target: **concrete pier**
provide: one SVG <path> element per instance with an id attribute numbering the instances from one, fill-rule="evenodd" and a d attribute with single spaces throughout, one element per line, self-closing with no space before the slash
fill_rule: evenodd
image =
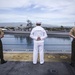
<path id="1" fill-rule="evenodd" d="M 30 53 L 26 54 L 28 53 L 23 54 L 25 53 L 18 54 L 20 53 L 14 54 L 16 53 L 11 54 L 10 52 L 10 54 L 4 53 L 4 57 L 6 61 L 7 59 L 7 63 L 3 64 L 0 64 L 0 75 L 75 75 L 75 67 L 72 67 L 68 64 L 70 64 L 70 55 L 64 54 L 45 54 L 45 63 L 41 65 L 39 62 L 39 58 L 38 61 L 38 62 L 35 66 L 32 62 L 32 54 Z"/>

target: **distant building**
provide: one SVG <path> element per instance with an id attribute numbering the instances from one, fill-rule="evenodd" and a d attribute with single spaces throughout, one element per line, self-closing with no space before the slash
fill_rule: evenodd
<path id="1" fill-rule="evenodd" d="M 31 21 L 29 20 L 27 20 L 27 24 L 26 28 L 27 30 L 31 30 L 32 29 L 32 25 L 33 25 Z"/>

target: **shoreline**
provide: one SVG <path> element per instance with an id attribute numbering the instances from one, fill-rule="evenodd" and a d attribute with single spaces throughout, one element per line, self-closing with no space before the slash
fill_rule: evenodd
<path id="1" fill-rule="evenodd" d="M 48 36 L 54 36 L 65 37 L 69 37 L 69 32 L 64 32 L 52 31 L 47 31 Z M 31 31 L 4 31 L 5 34 L 24 34 L 29 36 Z"/>

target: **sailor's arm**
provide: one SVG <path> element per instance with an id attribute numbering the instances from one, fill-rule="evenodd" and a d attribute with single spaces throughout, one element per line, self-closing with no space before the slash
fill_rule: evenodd
<path id="1" fill-rule="evenodd" d="M 30 37 L 35 40 L 37 40 L 37 38 L 38 37 L 34 36 L 34 30 L 32 30 L 30 34 Z"/>
<path id="2" fill-rule="evenodd" d="M 0 38 L 3 38 L 4 37 L 4 33 L 0 28 Z"/>
<path id="3" fill-rule="evenodd" d="M 69 37 L 70 36 L 73 38 L 75 38 L 74 33 L 74 28 L 72 28 L 69 33 Z"/>
<path id="4" fill-rule="evenodd" d="M 75 36 L 73 34 L 69 33 L 69 35 L 73 38 L 75 38 Z"/>
<path id="5" fill-rule="evenodd" d="M 45 30 L 44 31 L 44 36 L 41 37 L 41 38 L 43 41 L 46 37 L 47 39 L 47 34 Z"/>

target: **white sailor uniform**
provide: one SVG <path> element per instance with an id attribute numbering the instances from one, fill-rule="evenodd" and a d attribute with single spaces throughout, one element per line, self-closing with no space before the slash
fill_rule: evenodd
<path id="1" fill-rule="evenodd" d="M 43 30 L 45 29 L 40 26 L 37 26 L 33 28 L 30 34 L 30 37 L 34 40 L 34 44 L 33 55 L 33 64 L 36 64 L 37 63 L 38 53 L 39 51 L 40 57 L 40 64 L 43 64 L 44 62 L 44 40 L 47 36 L 47 34 L 45 30 Z M 37 41 L 38 36 L 39 38 L 40 36 L 41 40 Z"/>

